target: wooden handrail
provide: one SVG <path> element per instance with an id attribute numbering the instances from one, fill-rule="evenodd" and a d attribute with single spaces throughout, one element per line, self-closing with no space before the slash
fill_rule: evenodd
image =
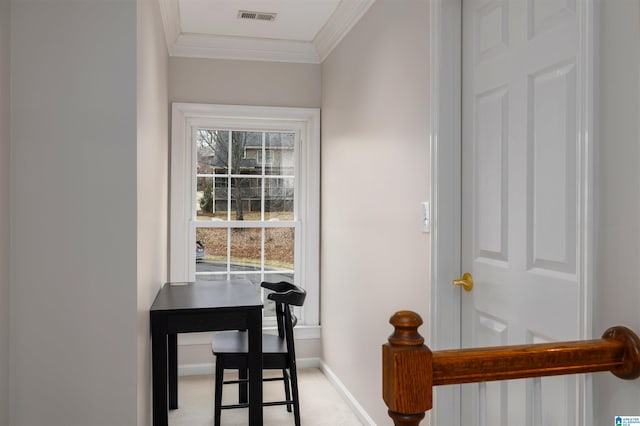
<path id="1" fill-rule="evenodd" d="M 480 382 L 594 372 L 609 371 L 621 379 L 631 380 L 640 377 L 640 338 L 628 328 L 619 326 L 608 329 L 600 339 L 580 341 L 437 351 L 433 352 L 424 344 L 424 339 L 418 332 L 418 328 L 423 322 L 419 314 L 409 311 L 399 311 L 391 317 L 390 322 L 394 327 L 394 331 L 382 348 L 383 362 L 383 399 L 396 426 L 417 426 L 432 407 L 432 386 Z"/>

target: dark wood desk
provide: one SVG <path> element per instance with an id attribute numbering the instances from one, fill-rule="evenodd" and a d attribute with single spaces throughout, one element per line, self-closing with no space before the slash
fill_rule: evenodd
<path id="1" fill-rule="evenodd" d="M 178 407 L 177 364 L 177 333 L 228 330 L 248 330 L 249 342 L 249 425 L 262 425 L 262 303 L 259 290 L 249 280 L 238 279 L 221 281 L 201 281 L 189 283 L 166 284 L 162 287 L 150 309 L 150 321 L 152 340 L 152 381 L 153 426 L 168 426 L 168 408 L 174 409 Z"/>

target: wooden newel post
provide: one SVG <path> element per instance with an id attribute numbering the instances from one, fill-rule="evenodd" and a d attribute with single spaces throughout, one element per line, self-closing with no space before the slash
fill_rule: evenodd
<path id="1" fill-rule="evenodd" d="M 409 311 L 399 311 L 391 317 L 389 321 L 395 328 L 393 334 L 389 336 L 388 342 L 382 346 L 383 368 L 383 398 L 389 410 L 389 416 L 393 419 L 395 426 L 417 426 L 425 416 L 425 412 L 432 408 L 432 389 L 433 379 L 432 354 L 429 348 L 424 345 L 424 339 L 417 331 L 418 327 L 423 324 L 421 317 L 416 313 Z"/>

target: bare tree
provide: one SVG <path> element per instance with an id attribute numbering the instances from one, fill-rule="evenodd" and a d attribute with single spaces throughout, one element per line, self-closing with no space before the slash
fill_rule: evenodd
<path id="1" fill-rule="evenodd" d="M 241 175 L 246 144 L 253 133 L 241 131 L 233 131 L 231 132 L 222 130 L 199 129 L 196 136 L 198 155 L 198 173 L 216 173 L 219 169 L 232 176 L 230 180 L 232 199 L 235 203 L 236 220 L 244 220 L 244 200 L 242 188 L 246 180 L 244 177 L 233 177 L 233 175 Z M 231 133 L 231 143 L 229 143 L 229 133 Z"/>

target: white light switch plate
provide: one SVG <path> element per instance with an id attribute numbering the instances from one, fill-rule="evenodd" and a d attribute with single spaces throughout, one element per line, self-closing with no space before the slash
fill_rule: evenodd
<path id="1" fill-rule="evenodd" d="M 422 215 L 422 232 L 424 233 L 428 233 L 430 232 L 431 220 L 430 203 L 427 201 L 421 203 Z"/>

